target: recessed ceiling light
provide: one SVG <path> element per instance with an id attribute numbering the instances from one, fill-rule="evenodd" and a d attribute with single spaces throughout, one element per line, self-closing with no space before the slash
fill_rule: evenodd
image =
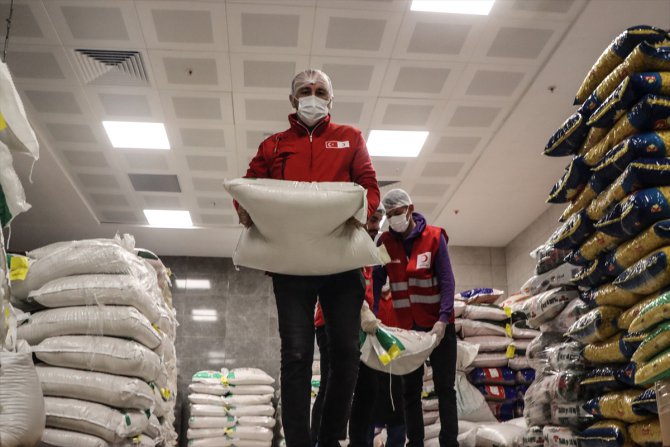
<path id="1" fill-rule="evenodd" d="M 417 157 L 421 150 L 429 133 L 426 131 L 404 131 L 382 130 L 372 130 L 367 141 L 367 145 L 370 156 L 405 157 Z"/>
<path id="2" fill-rule="evenodd" d="M 210 280 L 206 279 L 177 279 L 176 284 L 177 288 L 193 290 L 193 289 L 202 290 L 206 290 L 211 289 L 211 284 Z"/>
<path id="3" fill-rule="evenodd" d="M 170 145 L 167 136 L 164 123 L 136 122 L 108 121 L 103 121 L 102 123 L 114 148 L 147 149 L 170 149 Z"/>
<path id="4" fill-rule="evenodd" d="M 188 228 L 193 227 L 193 225 L 189 211 L 177 210 L 153 210 L 145 209 L 144 213 L 150 225 L 155 227 L 164 228 Z"/>
<path id="5" fill-rule="evenodd" d="M 191 317 L 193 321 L 208 322 L 213 322 L 218 320 L 218 312 L 214 309 L 192 309 L 192 317 Z"/>
<path id="6" fill-rule="evenodd" d="M 483 15 L 489 15 L 495 0 L 413 0 L 410 10 L 415 11 L 445 13 Z"/>

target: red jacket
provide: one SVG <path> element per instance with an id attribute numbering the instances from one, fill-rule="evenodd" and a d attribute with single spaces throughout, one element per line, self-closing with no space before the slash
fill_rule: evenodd
<path id="1" fill-rule="evenodd" d="M 368 304 L 371 310 L 373 306 L 373 304 L 372 277 L 373 267 L 363 267 L 363 273 L 366 283 L 365 296 L 365 300 Z M 325 322 L 320 304 L 318 302 L 317 304 L 315 316 L 315 327 L 320 327 L 325 325 Z"/>
<path id="2" fill-rule="evenodd" d="M 251 161 L 245 178 L 266 178 L 312 182 L 355 182 L 367 190 L 368 217 L 372 215 L 378 206 L 380 199 L 380 194 L 376 178 L 363 136 L 359 130 L 351 126 L 332 123 L 329 115 L 316 125 L 311 133 L 298 119 L 295 113 L 289 117 L 290 128 L 282 132 L 274 134 L 261 143 L 257 153 Z"/>
<path id="3" fill-rule="evenodd" d="M 393 307 L 393 302 L 390 291 L 382 293 L 378 306 L 378 312 L 377 316 L 381 322 L 385 325 L 389 327 L 398 327 L 398 320 L 395 311 Z"/>
<path id="4" fill-rule="evenodd" d="M 413 245 L 411 254 L 408 259 L 401 239 L 395 237 L 388 232 L 382 234 L 381 239 L 392 260 L 384 266 L 389 277 L 392 294 L 393 305 L 398 321 L 398 327 L 405 329 L 411 329 L 415 324 L 424 327 L 431 327 L 439 320 L 440 304 L 441 298 L 440 294 L 439 283 L 434 271 L 434 264 L 442 235 L 447 239 L 446 231 L 438 227 L 426 225 L 422 233 L 418 236 Z"/>

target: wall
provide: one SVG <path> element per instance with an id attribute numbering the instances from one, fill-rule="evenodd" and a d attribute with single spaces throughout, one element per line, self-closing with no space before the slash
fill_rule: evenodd
<path id="1" fill-rule="evenodd" d="M 507 282 L 510 293 L 518 291 L 525 281 L 534 274 L 535 262 L 529 255 L 532 250 L 544 243 L 555 230 L 559 224 L 558 220 L 563 211 L 563 207 L 557 206 L 552 206 L 521 232 L 505 249 L 505 254 L 507 269 Z"/>
<path id="2" fill-rule="evenodd" d="M 171 269 L 178 281 L 186 281 L 187 288 L 173 287 L 173 300 L 179 323 L 176 342 L 179 373 L 179 396 L 177 428 L 180 433 L 186 433 L 188 416 L 188 386 L 192 375 L 199 370 L 246 366 L 262 368 L 278 380 L 279 375 L 280 353 L 276 310 L 272 288 L 271 279 L 262 272 L 243 268 L 237 271 L 229 258 L 179 257 L 162 257 L 164 264 Z M 501 248 L 461 247 L 450 247 L 450 256 L 456 280 L 456 291 L 477 287 L 493 287 L 506 290 L 505 251 Z M 211 289 L 199 289 L 189 288 L 191 280 L 210 280 Z M 194 311 L 205 319 L 210 321 L 194 321 Z"/>

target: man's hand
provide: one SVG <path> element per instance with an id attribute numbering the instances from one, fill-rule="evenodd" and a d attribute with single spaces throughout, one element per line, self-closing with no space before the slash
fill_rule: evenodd
<path id="1" fill-rule="evenodd" d="M 240 205 L 237 209 L 238 219 L 239 217 L 239 223 L 243 225 L 246 228 L 250 228 L 253 224 L 253 222 L 250 216 L 246 210 Z"/>
<path id="2" fill-rule="evenodd" d="M 361 309 L 361 329 L 365 332 L 369 334 L 375 334 L 381 322 L 376 317 L 369 307 L 365 301 Z"/>
<path id="3" fill-rule="evenodd" d="M 438 345 L 441 342 L 445 335 L 446 329 L 446 323 L 438 321 L 434 325 L 429 334 L 433 334 L 437 335 L 437 341 Z"/>
<path id="4" fill-rule="evenodd" d="M 352 225 L 356 228 L 364 228 L 365 225 L 357 220 L 355 217 L 352 217 L 348 219 L 346 223 L 350 225 Z"/>

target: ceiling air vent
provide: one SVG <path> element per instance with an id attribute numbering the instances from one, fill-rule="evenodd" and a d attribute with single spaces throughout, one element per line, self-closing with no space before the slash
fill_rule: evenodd
<path id="1" fill-rule="evenodd" d="M 74 50 L 78 67 L 86 83 L 93 85 L 145 86 L 149 83 L 146 69 L 143 62 L 141 53 L 137 51 L 104 50 L 82 49 Z"/>

